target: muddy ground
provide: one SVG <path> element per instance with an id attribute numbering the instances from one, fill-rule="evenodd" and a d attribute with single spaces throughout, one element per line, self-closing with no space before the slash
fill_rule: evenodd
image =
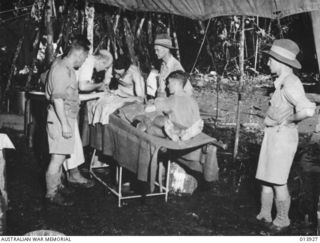
<path id="1" fill-rule="evenodd" d="M 44 184 L 43 177 L 46 158 L 39 156 L 39 150 L 35 151 L 26 147 L 25 138 L 22 133 L 6 129 L 1 131 L 7 133 L 16 146 L 16 151 L 6 151 L 7 167 L 7 181 L 9 200 L 9 207 L 7 213 L 7 235 L 22 235 L 31 231 L 44 229 L 57 231 L 69 235 L 190 235 L 269 235 L 268 231 L 256 222 L 255 217 L 259 208 L 259 187 L 254 176 L 262 135 L 260 131 L 241 130 L 240 153 L 238 161 L 233 165 L 231 157 L 234 129 L 216 129 L 206 126 L 206 132 L 229 144 L 227 151 L 218 151 L 220 171 L 220 179 L 210 191 L 197 193 L 182 196 L 171 194 L 166 204 L 162 196 L 149 198 L 143 201 L 137 199 L 127 200 L 122 208 L 118 208 L 116 197 L 107 192 L 105 188 L 98 184 L 90 189 L 83 189 L 77 188 L 73 197 L 77 201 L 76 205 L 70 208 L 52 207 L 46 207 L 43 201 L 44 193 Z M 306 148 L 306 144 L 309 138 L 302 136 L 299 151 L 291 173 L 289 182 L 292 196 L 292 204 L 290 215 L 292 222 L 292 226 L 284 235 L 305 235 L 316 234 L 316 215 L 318 179 L 318 173 L 305 173 L 300 163 L 301 151 Z"/>

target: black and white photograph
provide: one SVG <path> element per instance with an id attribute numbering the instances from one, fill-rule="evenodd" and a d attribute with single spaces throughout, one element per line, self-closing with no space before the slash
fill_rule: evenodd
<path id="1" fill-rule="evenodd" d="M 191 241 L 200 236 L 206 241 L 211 242 L 236 236 L 233 241 L 243 239 L 259 240 L 292 238 L 298 242 L 317 242 L 320 232 L 320 0 L 0 0 L 0 241 L 77 241 L 87 235 L 98 242 L 112 236 L 138 237 L 139 242 L 146 240 Z M 133 241 L 129 237 L 111 240 Z"/>

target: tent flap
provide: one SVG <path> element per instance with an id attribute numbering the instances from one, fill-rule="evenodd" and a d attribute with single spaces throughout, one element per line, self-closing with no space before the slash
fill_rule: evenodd
<path id="1" fill-rule="evenodd" d="M 320 0 L 244 0 L 92 0 L 92 2 L 105 4 L 133 11 L 141 11 L 156 12 L 176 14 L 194 19 L 199 19 L 203 20 L 218 16 L 235 15 L 257 16 L 269 18 L 283 17 L 303 12 L 320 10 Z"/>

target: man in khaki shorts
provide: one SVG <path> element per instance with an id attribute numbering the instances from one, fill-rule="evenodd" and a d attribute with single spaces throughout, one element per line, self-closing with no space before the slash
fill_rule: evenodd
<path id="1" fill-rule="evenodd" d="M 48 202 L 62 206 L 72 206 L 73 202 L 64 197 L 61 191 L 61 187 L 62 165 L 67 159 L 77 161 L 84 162 L 84 158 L 82 144 L 80 138 L 77 119 L 79 108 L 79 97 L 78 84 L 75 72 L 84 62 L 88 55 L 90 42 L 86 38 L 80 39 L 73 41 L 70 49 L 66 56 L 55 60 L 50 69 L 46 86 L 46 97 L 50 102 L 48 109 L 47 127 L 49 147 L 49 151 L 51 158 L 46 174 L 46 181 L 47 187 L 46 198 Z M 80 184 L 87 184 L 89 181 L 82 177 L 77 167 L 70 168 L 69 177 L 72 176 L 74 180 Z"/>
<path id="2" fill-rule="evenodd" d="M 300 69 L 302 65 L 297 61 L 296 56 L 299 52 L 299 48 L 296 43 L 288 39 L 280 39 L 274 41 L 270 51 L 266 52 L 269 57 L 268 65 L 272 73 L 274 73 L 278 76 L 274 83 L 275 87 L 275 91 L 271 99 L 264 123 L 265 124 L 264 137 L 261 147 L 256 177 L 262 183 L 261 202 L 261 209 L 256 218 L 260 221 L 267 223 L 270 227 L 271 231 L 275 233 L 283 230 L 291 224 L 288 215 L 291 200 L 287 186 L 287 182 L 292 163 L 298 146 L 298 135 L 297 124 L 298 122 L 314 115 L 315 105 L 306 98 L 303 86 L 299 78 L 293 72 L 293 68 Z M 271 212 L 274 198 L 277 213 L 275 218 L 272 222 Z"/>

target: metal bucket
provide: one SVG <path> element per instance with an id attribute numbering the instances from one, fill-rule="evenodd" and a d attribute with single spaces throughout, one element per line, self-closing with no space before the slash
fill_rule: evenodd
<path id="1" fill-rule="evenodd" d="M 9 110 L 11 113 L 18 114 L 24 114 L 25 110 L 26 92 L 24 91 L 20 91 L 16 90 L 18 91 L 13 91 L 10 96 L 9 103 Z"/>

